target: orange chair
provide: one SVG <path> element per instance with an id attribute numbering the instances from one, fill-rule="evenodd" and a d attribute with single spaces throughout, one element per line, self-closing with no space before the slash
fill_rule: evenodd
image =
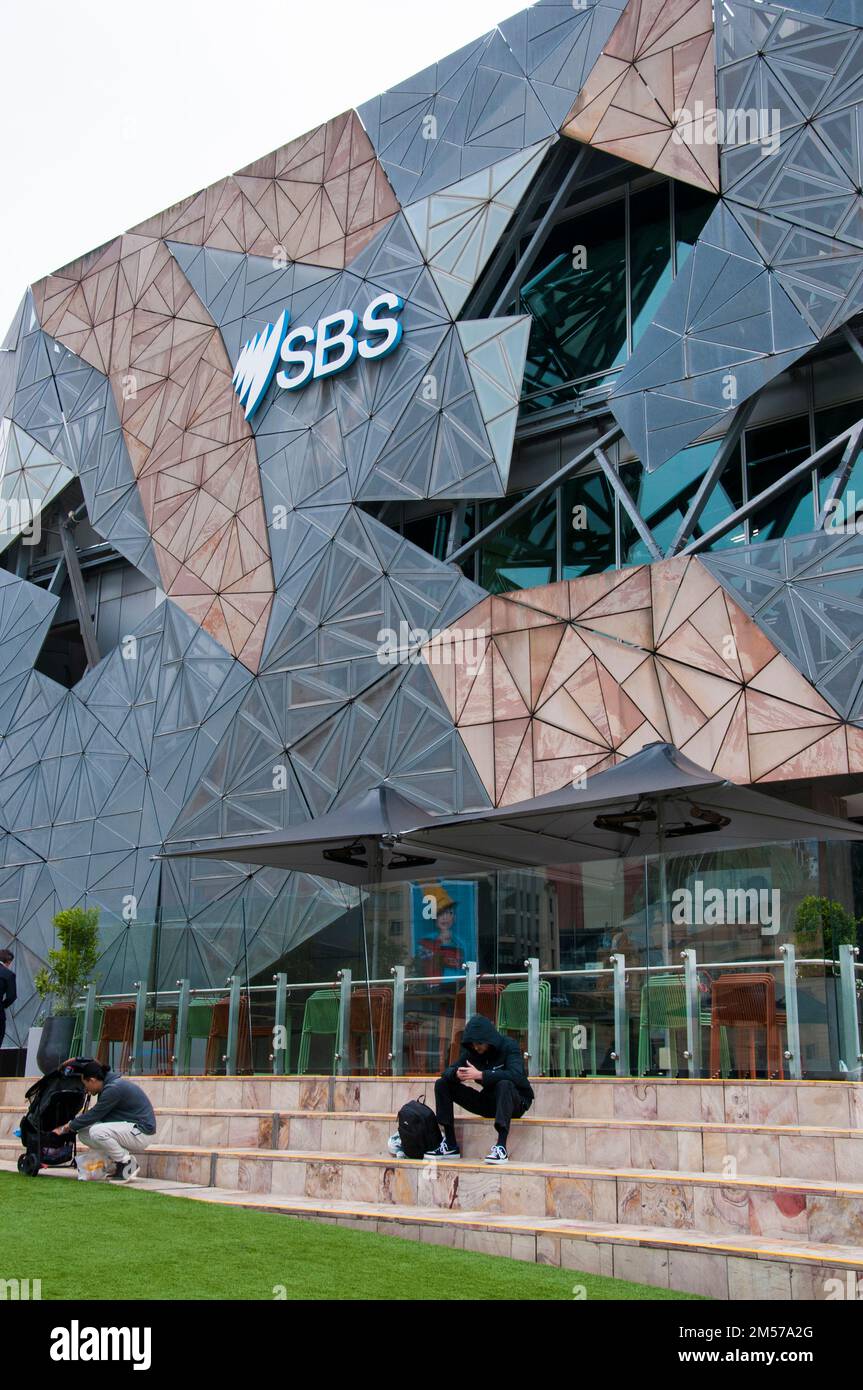
<path id="1" fill-rule="evenodd" d="M 497 1017 L 498 1000 L 506 986 L 502 984 L 477 982 L 476 1012 L 494 1024 Z M 449 1065 L 455 1062 L 460 1054 L 462 1036 L 466 1021 L 465 1017 L 466 997 L 465 989 L 457 993 L 450 1040 Z"/>
<path id="2" fill-rule="evenodd" d="M 103 1011 L 102 1022 L 96 1053 L 96 1060 L 103 1064 L 114 1067 L 122 1072 L 127 1070 L 133 1041 L 135 1010 L 135 1004 L 131 1002 L 106 1003 Z M 120 1057 L 119 1064 L 115 1064 L 112 1057 L 112 1047 L 115 1043 L 120 1045 Z"/>
<path id="3" fill-rule="evenodd" d="M 237 1073 L 252 1073 L 252 1044 L 254 1039 L 260 1037 L 273 1038 L 271 1025 L 250 1025 L 249 1002 L 247 993 L 241 993 L 238 1019 L 237 1040 L 237 1052 L 235 1067 Z M 214 1074 L 221 1069 L 223 1053 L 221 1044 L 227 1040 L 228 1034 L 230 1003 L 227 998 L 213 1003 L 204 1064 L 204 1074 Z"/>
<path id="4" fill-rule="evenodd" d="M 391 1068 L 389 1056 L 392 1044 L 392 1013 L 393 991 L 385 986 L 377 986 L 366 989 L 356 988 L 351 997 L 349 1036 L 349 1057 L 352 1071 L 358 1072 L 364 1070 L 364 1041 L 374 1035 L 376 1074 L 389 1074 Z"/>
<path id="5" fill-rule="evenodd" d="M 766 1036 L 766 1053 L 767 1071 L 770 1078 L 784 1079 L 784 1073 L 781 1029 L 786 1021 L 785 1015 L 776 1011 L 775 979 L 770 973 L 742 974 L 736 972 L 719 976 L 712 985 L 710 1048 L 710 1076 L 717 1079 L 721 1074 L 720 1048 L 722 1028 L 728 1030 L 732 1054 L 737 1061 L 737 1042 L 748 1048 L 749 1076 L 756 1079 L 756 1032 L 763 1031 Z"/>

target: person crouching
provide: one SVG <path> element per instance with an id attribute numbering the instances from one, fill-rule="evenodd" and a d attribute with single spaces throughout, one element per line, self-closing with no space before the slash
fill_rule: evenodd
<path id="1" fill-rule="evenodd" d="M 108 1175 L 111 1182 L 128 1182 L 136 1176 L 140 1167 L 133 1155 L 145 1149 L 156 1135 L 156 1123 L 152 1103 L 141 1088 L 96 1061 L 85 1061 L 79 1070 L 85 1088 L 89 1095 L 97 1098 L 95 1106 L 84 1111 L 66 1125 L 53 1131 L 58 1135 L 73 1133 L 87 1147 L 101 1153 L 114 1163 L 114 1171 Z"/>

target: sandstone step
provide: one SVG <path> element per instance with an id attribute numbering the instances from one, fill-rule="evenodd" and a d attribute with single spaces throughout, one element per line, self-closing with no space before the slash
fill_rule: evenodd
<path id="1" fill-rule="evenodd" d="M 677 1124 L 689 1122 L 797 1125 L 863 1130 L 863 1083 L 836 1081 L 694 1081 L 666 1078 L 544 1078 L 531 1080 L 537 1097 L 529 1115 L 533 1118 L 663 1120 Z M 301 1110 L 394 1113 L 405 1101 L 424 1092 L 429 1100 L 433 1097 L 433 1078 L 264 1077 L 136 1077 L 155 1104 L 172 1108 L 263 1109 L 284 1112 Z M 0 1078 L 0 1104 L 24 1104 L 24 1091 L 32 1080 Z"/>
<path id="2" fill-rule="evenodd" d="M 692 1171 L 728 1175 L 863 1182 L 863 1130 L 809 1126 L 666 1122 L 654 1120 L 533 1119 L 530 1115 L 514 1123 L 510 1147 L 514 1160 L 585 1165 L 609 1169 L 631 1168 Z M 382 1157 L 396 1122 L 394 1113 L 233 1109 L 174 1109 L 157 1105 L 158 1134 L 161 1144 L 268 1149 L 321 1150 Z M 467 1158 L 483 1158 L 493 1137 L 488 1121 L 459 1113 L 457 1124 L 463 1152 Z M 0 1107 L 0 1137 L 10 1136 L 20 1122 L 21 1107 L 4 1105 Z"/>
<path id="3" fill-rule="evenodd" d="M 863 1284 L 863 1248 L 829 1244 L 812 1245 L 793 1239 L 738 1235 L 730 1238 L 699 1230 L 673 1231 L 647 1225 L 628 1225 L 429 1208 L 407 1204 L 373 1204 L 318 1197 L 268 1195 L 143 1178 L 135 1185 L 171 1197 L 229 1205 L 453 1247 L 559 1266 L 573 1270 L 573 1295 L 578 1295 L 578 1273 L 595 1273 L 725 1300 L 777 1300 L 856 1299 Z M 51 1178 L 73 1177 L 69 1169 L 51 1172 Z M 0 1159 L 0 1170 L 13 1171 L 13 1164 Z"/>
<path id="4" fill-rule="evenodd" d="M 718 1234 L 756 1236 L 863 1246 L 863 1184 L 717 1175 L 630 1168 L 612 1170 L 577 1166 L 515 1162 L 497 1168 L 470 1160 L 417 1162 L 344 1153 L 167 1145 L 157 1141 L 141 1156 L 143 1176 L 255 1193 L 335 1199 L 528 1216 L 663 1227 L 683 1231 L 696 1229 Z M 0 1158 L 15 1158 L 21 1152 L 16 1140 L 0 1140 Z"/>

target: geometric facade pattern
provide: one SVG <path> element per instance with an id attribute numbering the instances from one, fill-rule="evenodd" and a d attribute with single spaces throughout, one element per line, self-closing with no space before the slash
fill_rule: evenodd
<path id="1" fill-rule="evenodd" d="M 0 419 L 0 549 L 5 548 L 23 532 L 31 529 L 32 519 L 37 518 L 43 507 L 65 487 L 74 475 L 71 471 L 37 441 L 8 419 Z"/>
<path id="2" fill-rule="evenodd" d="M 751 545 L 701 557 L 710 571 L 837 711 L 850 721 L 863 722 L 863 536 L 853 531 L 826 531 L 809 536 Z"/>
<path id="3" fill-rule="evenodd" d="M 696 134 L 693 114 L 698 102 L 705 111 L 715 109 L 714 46 L 711 0 L 675 0 L 660 7 L 643 0 L 629 0 L 596 65 L 590 73 L 563 128 L 563 134 L 624 159 L 718 193 L 719 187 L 717 144 L 705 144 L 690 137 Z"/>
<path id="4" fill-rule="evenodd" d="M 520 203 L 551 142 L 547 140 L 495 164 L 407 207 L 405 215 L 448 310 L 453 317 L 459 313 L 517 207 Z"/>
<path id="5" fill-rule="evenodd" d="M 727 123 L 720 133 L 722 202 L 703 228 L 685 281 L 676 281 L 616 385 L 611 408 L 648 469 L 657 467 L 710 426 L 732 403 L 739 404 L 815 342 L 852 317 L 863 305 L 863 149 L 861 145 L 863 16 L 837 6 L 835 18 L 779 6 L 744 3 L 719 9 L 716 35 L 718 106 Z M 693 321 L 689 296 L 711 306 L 705 322 Z M 747 284 L 752 288 L 753 306 L 747 315 L 742 312 Z M 665 344 L 662 373 L 651 366 Z M 721 308 L 736 301 L 737 317 Z M 751 348 L 741 337 L 756 332 Z"/>
<path id="6" fill-rule="evenodd" d="M 168 596 L 69 691 L 34 669 L 58 599 L 0 570 L 0 942 L 16 941 L 19 1037 L 36 1012 L 32 980 L 51 945 L 52 913 L 80 901 L 101 907 L 101 987 L 118 988 L 149 969 L 155 912 L 178 930 L 161 932 L 158 983 L 222 984 L 241 959 L 252 975 L 342 915 L 356 895 L 326 880 L 221 861 L 153 860 L 166 843 L 278 829 L 323 813 L 384 780 L 433 812 L 513 802 L 616 762 L 659 737 L 738 783 L 863 770 L 863 552 L 854 536 L 807 538 L 660 562 L 492 598 L 365 510 L 370 504 L 503 497 L 507 492 L 531 317 L 461 318 L 563 134 L 719 195 L 719 202 L 617 379 L 611 407 L 644 466 L 655 469 L 860 308 L 863 273 L 863 19 L 850 0 L 808 0 L 802 10 L 743 2 L 718 9 L 714 40 L 705 0 L 539 1 L 455 54 L 135 227 L 28 290 L 0 351 L 0 503 L 40 508 L 77 477 L 92 528 Z M 248 423 L 230 383 L 243 344 L 287 309 L 292 324 L 313 323 L 332 309 L 362 311 L 383 290 L 404 299 L 400 350 L 289 394 L 272 383 Z M 712 104 L 715 79 L 721 106 L 778 109 L 782 128 L 774 154 L 752 139 L 723 139 L 717 149 L 673 138 L 680 107 Z M 480 631 L 473 661 L 448 661 L 450 638 Z M 0 547 L 9 548 L 16 527 L 1 523 Z M 399 650 L 382 660 L 382 635 Z"/>
<path id="7" fill-rule="evenodd" d="M 575 778 L 608 767 L 656 740 L 671 741 L 701 765 L 740 784 L 863 771 L 863 729 L 846 722 L 697 559 L 683 557 L 486 599 L 424 648 L 424 656 L 493 803 L 507 804 L 560 788 Z M 476 654 L 473 662 L 446 666 L 440 653 L 458 643 Z"/>
<path id="8" fill-rule="evenodd" d="M 274 590 L 253 441 L 231 383 L 232 369 L 217 330 L 162 241 L 128 234 L 39 283 L 33 293 L 44 329 L 109 377 L 157 561 L 163 589 L 230 651 L 253 670 L 259 658 Z"/>
<path id="9" fill-rule="evenodd" d="M 349 110 L 132 230 L 141 235 L 273 258 L 279 250 L 288 260 L 339 268 L 349 264 L 398 209 L 398 204 L 356 112 Z"/>
<path id="10" fill-rule="evenodd" d="M 403 208 L 440 191 L 557 133 L 621 12 L 621 1 L 573 6 L 558 0 L 542 0 L 445 59 L 361 106 L 358 113 Z"/>
<path id="11" fill-rule="evenodd" d="M 288 305 L 292 322 L 313 322 L 328 312 L 348 308 L 361 315 L 369 301 L 384 290 L 394 290 L 406 301 L 399 318 L 404 331 L 398 352 L 376 364 L 309 384 L 302 392 L 287 393 L 272 385 L 252 421 L 269 517 L 275 507 L 440 497 L 499 496 L 505 489 L 527 345 L 529 319 L 483 320 L 455 325 L 403 214 L 398 214 L 345 272 L 300 265 L 274 270 L 272 261 L 171 244 L 174 256 L 222 332 L 228 352 L 238 356 L 242 343 L 272 320 L 278 307 Z M 271 523 L 270 550 L 279 548 Z"/>

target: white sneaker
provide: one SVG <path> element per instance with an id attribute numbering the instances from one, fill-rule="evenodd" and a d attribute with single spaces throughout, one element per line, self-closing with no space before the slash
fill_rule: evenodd
<path id="1" fill-rule="evenodd" d="M 390 1154 L 394 1157 L 404 1157 L 404 1152 L 399 1133 L 397 1131 L 388 1138 L 387 1147 Z"/>

